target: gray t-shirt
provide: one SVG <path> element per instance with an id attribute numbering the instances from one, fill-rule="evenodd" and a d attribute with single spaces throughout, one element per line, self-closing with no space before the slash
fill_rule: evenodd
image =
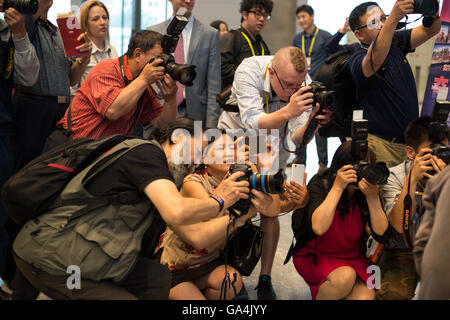
<path id="1" fill-rule="evenodd" d="M 395 167 L 390 168 L 390 175 L 387 184 L 382 186 L 381 188 L 384 201 L 384 210 L 388 218 L 402 191 L 404 184 L 408 183 L 407 178 L 411 168 L 412 163 L 410 160 L 406 160 Z M 411 228 L 413 240 L 416 232 L 420 224 L 424 212 L 424 208 L 422 202 L 422 194 L 424 187 L 419 183 L 416 190 L 417 193 L 415 199 L 415 205 Z M 408 247 L 403 234 L 398 233 L 393 227 L 392 230 L 392 235 L 387 243 L 385 247 L 390 249 L 403 248 L 408 248 Z"/>

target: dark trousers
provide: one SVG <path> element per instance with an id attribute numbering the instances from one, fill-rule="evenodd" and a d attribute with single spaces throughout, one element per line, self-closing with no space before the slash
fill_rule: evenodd
<path id="1" fill-rule="evenodd" d="M 52 299 L 63 300 L 164 300 L 168 299 L 171 282 L 171 273 L 167 266 L 164 266 L 159 263 L 159 258 L 150 259 L 142 256 L 139 256 L 135 266 L 126 277 L 125 279 L 118 283 L 107 280 L 97 282 L 81 278 L 80 285 L 81 289 L 68 289 L 67 285 L 67 281 L 70 274 L 66 276 L 55 276 L 38 269 L 15 255 L 14 256 L 17 266 L 32 285 Z"/>
<path id="2" fill-rule="evenodd" d="M 327 150 L 328 146 L 327 142 L 327 138 L 324 138 L 317 133 L 315 135 L 315 140 L 317 149 L 317 153 L 320 165 L 327 166 L 328 164 L 328 154 Z M 295 163 L 301 164 L 305 164 L 306 166 L 306 154 L 307 146 L 303 151 L 298 154 Z"/>
<path id="3" fill-rule="evenodd" d="M 11 175 L 13 171 L 13 160 L 11 147 L 10 142 L 10 138 L 8 134 L 4 136 L 0 136 L 0 190 L 4 184 Z M 4 274 L 5 270 L 7 257 L 9 238 L 8 233 L 6 227 L 8 219 L 8 215 L 3 206 L 2 200 L 0 197 L 0 277 L 5 280 L 8 277 Z"/>
<path id="4" fill-rule="evenodd" d="M 14 158 L 14 172 L 18 171 L 22 168 L 29 162 L 41 154 L 47 138 L 54 130 L 58 121 L 63 117 L 69 103 L 60 104 L 55 101 L 45 101 L 22 96 L 13 96 L 13 104 L 12 108 L 13 118 L 13 125 L 11 141 Z M 22 299 L 26 299 L 36 297 L 38 293 L 19 272 L 21 271 L 15 270 L 15 265 L 12 253 L 12 244 L 20 228 L 8 218 L 7 226 L 9 241 L 8 251 L 6 259 L 6 271 L 8 280 L 15 276 L 12 284 L 13 294 L 13 298 Z"/>
<path id="5" fill-rule="evenodd" d="M 19 170 L 29 162 L 41 154 L 45 143 L 48 136 L 55 130 L 57 122 L 63 117 L 69 104 L 60 104 L 56 102 L 50 101 L 35 100 L 21 96 L 13 96 L 13 116 L 14 122 L 12 140 L 12 146 L 14 155 L 15 167 L 15 171 Z"/>

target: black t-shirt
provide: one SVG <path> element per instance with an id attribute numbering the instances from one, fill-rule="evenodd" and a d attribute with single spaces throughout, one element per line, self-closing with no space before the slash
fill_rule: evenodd
<path id="1" fill-rule="evenodd" d="M 174 181 L 172 174 L 169 170 L 166 157 L 163 151 L 158 147 L 152 144 L 144 144 L 134 148 L 101 172 L 89 182 L 86 186 L 87 191 L 93 195 L 110 195 L 125 191 L 134 191 L 138 190 L 142 192 L 148 184 L 156 180 L 163 179 Z"/>

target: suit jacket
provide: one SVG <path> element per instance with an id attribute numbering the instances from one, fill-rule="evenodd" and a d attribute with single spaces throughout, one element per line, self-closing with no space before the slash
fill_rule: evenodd
<path id="1" fill-rule="evenodd" d="M 204 25 L 198 20 L 194 18 L 192 32 L 188 52 L 188 57 L 185 63 L 196 65 L 196 71 L 197 75 L 193 82 L 193 86 L 189 87 L 185 86 L 187 117 L 195 120 L 201 120 L 207 128 L 216 128 L 221 111 L 216 101 L 216 96 L 220 93 L 221 87 L 221 61 L 219 35 L 216 29 Z M 147 28 L 150 30 L 156 31 L 165 35 L 169 24 L 168 20 L 161 23 Z"/>

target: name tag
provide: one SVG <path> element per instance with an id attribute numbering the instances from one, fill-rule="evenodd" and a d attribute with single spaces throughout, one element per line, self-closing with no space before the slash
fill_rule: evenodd
<path id="1" fill-rule="evenodd" d="M 307 58 L 308 70 L 309 72 L 311 68 L 311 57 L 307 57 L 306 60 Z"/>

